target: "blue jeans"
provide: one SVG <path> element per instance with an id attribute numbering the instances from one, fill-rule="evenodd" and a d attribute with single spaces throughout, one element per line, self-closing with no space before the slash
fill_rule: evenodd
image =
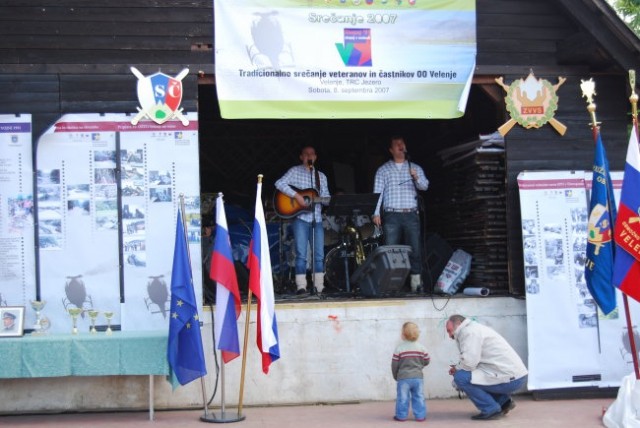
<path id="1" fill-rule="evenodd" d="M 411 252 L 409 256 L 410 264 L 410 274 L 420 274 L 422 270 L 420 220 L 418 212 L 406 213 L 384 212 L 383 227 L 385 245 L 407 245 L 411 246 Z"/>
<path id="2" fill-rule="evenodd" d="M 526 376 L 509 382 L 495 385 L 479 385 L 471 383 L 471 372 L 464 370 L 457 370 L 453 377 L 455 382 L 459 389 L 466 393 L 469 398 L 480 411 L 482 414 L 491 414 L 501 411 L 502 406 L 511 399 L 511 394 L 522 387 L 527 377 Z"/>
<path id="3" fill-rule="evenodd" d="M 312 229 L 312 223 L 295 218 L 292 224 L 292 228 L 295 242 L 295 274 L 306 274 L 307 268 L 307 252 L 311 245 Z M 324 258 L 324 231 L 321 222 L 316 222 L 314 238 L 315 243 L 314 264 L 313 272 L 323 272 Z"/>
<path id="4" fill-rule="evenodd" d="M 397 393 L 395 413 L 396 418 L 403 420 L 408 418 L 410 404 L 414 417 L 417 419 L 423 419 L 426 417 L 427 411 L 423 389 L 423 379 L 419 378 L 412 379 L 401 379 L 397 381 Z"/>

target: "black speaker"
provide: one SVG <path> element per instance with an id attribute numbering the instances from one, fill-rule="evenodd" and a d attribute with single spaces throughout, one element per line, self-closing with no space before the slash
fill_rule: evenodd
<path id="1" fill-rule="evenodd" d="M 453 249 L 451 247 L 441 236 L 436 233 L 431 233 L 427 237 L 425 253 L 426 255 L 425 259 L 426 275 L 423 275 L 425 286 L 425 290 L 433 293 L 435 285 L 439 277 L 453 253 Z"/>
<path id="2" fill-rule="evenodd" d="M 411 247 L 404 245 L 391 245 L 377 247 L 363 264 L 356 270 L 351 278 L 351 283 L 359 287 L 360 294 L 369 297 L 375 297 L 399 292 L 402 288 L 410 271 L 409 253 L 411 252 Z"/>

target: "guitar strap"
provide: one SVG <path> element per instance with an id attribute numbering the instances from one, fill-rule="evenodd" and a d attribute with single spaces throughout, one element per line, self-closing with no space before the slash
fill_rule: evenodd
<path id="1" fill-rule="evenodd" d="M 315 176 L 315 186 L 319 196 L 320 196 L 320 179 L 319 172 L 317 168 L 314 168 Z"/>

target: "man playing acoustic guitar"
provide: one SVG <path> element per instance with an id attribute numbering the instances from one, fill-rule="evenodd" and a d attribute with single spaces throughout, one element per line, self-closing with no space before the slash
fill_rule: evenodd
<path id="1" fill-rule="evenodd" d="M 291 167 L 275 184 L 276 189 L 288 198 L 291 212 L 299 211 L 292 222 L 295 247 L 295 281 L 298 295 L 303 295 L 307 293 L 307 282 L 306 275 L 308 258 L 313 257 L 312 269 L 314 290 L 320 294 L 324 288 L 324 231 L 322 225 L 322 203 L 327 204 L 330 195 L 326 176 L 317 170 L 315 164 L 317 157 L 314 147 L 306 146 L 302 148 L 300 156 L 301 164 Z M 308 256 L 308 248 L 311 248 L 312 256 Z"/>

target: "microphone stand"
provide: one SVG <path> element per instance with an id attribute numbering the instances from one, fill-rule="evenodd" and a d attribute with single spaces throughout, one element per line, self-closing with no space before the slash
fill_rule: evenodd
<path id="1" fill-rule="evenodd" d="M 316 292 L 315 275 L 315 238 L 316 220 L 315 199 L 312 195 L 311 200 L 311 210 L 312 214 L 311 233 L 311 269 L 312 291 L 311 295 Z M 313 189 L 314 166 L 312 160 L 308 160 L 308 167 L 309 167 L 311 183 Z M 319 183 L 316 183 L 316 186 L 319 187 Z"/>
<path id="2" fill-rule="evenodd" d="M 412 182 L 414 186 L 415 192 L 416 205 L 418 210 L 418 215 L 420 219 L 421 213 L 426 217 L 426 214 L 420 197 L 419 190 L 417 186 L 417 179 L 414 179 L 411 173 L 411 165 L 410 156 L 406 150 L 404 153 L 406 162 L 408 163 L 410 177 Z M 420 244 L 421 248 L 421 253 L 424 258 L 424 251 L 426 248 L 425 242 L 426 240 L 426 219 L 425 222 L 425 226 L 423 229 L 421 224 L 419 232 L 422 236 Z M 423 283 L 423 292 L 424 290 L 424 280 Z M 422 264 L 425 264 L 424 261 L 421 261 Z"/>

